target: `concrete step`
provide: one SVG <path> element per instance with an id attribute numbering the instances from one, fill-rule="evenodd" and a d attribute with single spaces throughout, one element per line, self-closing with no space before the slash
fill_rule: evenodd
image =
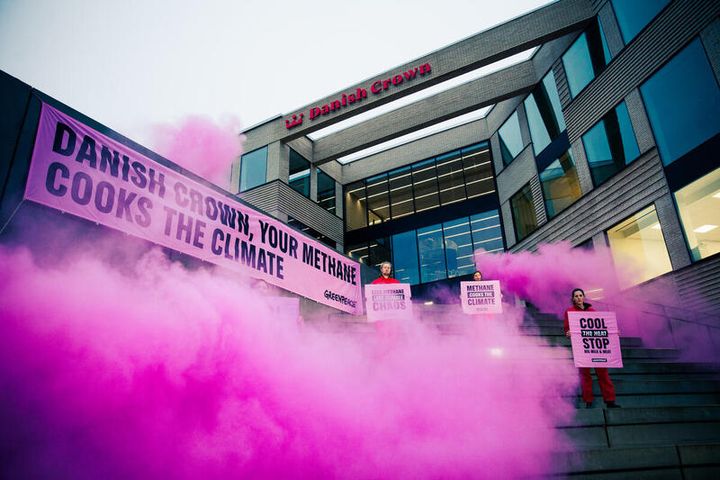
<path id="1" fill-rule="evenodd" d="M 619 447 L 662 446 L 683 444 L 720 443 L 720 422 L 680 422 L 678 423 L 656 423 L 636 425 L 570 427 L 559 429 L 562 433 L 568 437 L 576 447 L 583 449 L 588 448 Z"/>
<path id="2" fill-rule="evenodd" d="M 643 381 L 629 380 L 622 378 L 616 378 L 612 380 L 618 394 L 656 394 L 679 393 L 720 393 L 720 381 L 712 380 L 647 380 Z M 598 382 L 593 382 L 593 392 L 598 397 L 600 393 Z"/>
<path id="3" fill-rule="evenodd" d="M 553 463 L 556 469 L 566 475 L 571 473 L 573 478 L 603 479 L 668 478 L 686 479 L 693 478 L 720 478 L 716 476 L 706 476 L 707 474 L 720 473 L 720 443 L 674 446 L 625 447 L 615 448 L 585 449 L 573 452 L 559 452 L 553 455 Z"/>
<path id="4" fill-rule="evenodd" d="M 583 408 L 576 411 L 573 418 L 559 424 L 558 427 L 575 427 L 632 425 L 658 423 L 703 422 L 720 422 L 720 405 L 702 405 L 698 406 L 653 407 L 645 408 L 629 408 L 611 409 L 595 408 L 587 409 Z"/>
<path id="5" fill-rule="evenodd" d="M 669 407 L 720 405 L 720 392 L 698 393 L 674 393 L 652 394 L 626 394 L 621 391 L 616 391 L 616 397 L 617 403 L 625 408 Z M 603 403 L 601 397 L 596 397 L 593 408 L 602 408 Z M 578 392 L 578 396 L 572 398 L 576 399 L 578 405 L 583 405 Z"/>

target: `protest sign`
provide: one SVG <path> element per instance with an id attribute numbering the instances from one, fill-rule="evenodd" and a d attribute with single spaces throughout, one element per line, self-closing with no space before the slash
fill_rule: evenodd
<path id="1" fill-rule="evenodd" d="M 393 320 L 408 320 L 412 318 L 412 309 L 410 284 L 370 284 L 365 286 L 367 320 L 370 322 Z"/>
<path id="2" fill-rule="evenodd" d="M 577 367 L 604 368 L 623 368 L 616 314 L 612 312 L 586 311 L 570 311 L 568 316 L 574 362 Z"/>
<path id="3" fill-rule="evenodd" d="M 362 314 L 359 264 L 336 251 L 239 201 L 229 193 L 196 180 L 150 158 L 140 151 L 102 133 L 48 105 L 43 103 L 24 198 L 144 239 L 217 265 L 241 272 L 316 301 L 353 314 Z"/>
<path id="4" fill-rule="evenodd" d="M 467 314 L 480 314 L 485 313 L 498 314 L 502 313 L 502 298 L 499 281 L 495 280 L 491 281 L 473 281 L 461 282 L 461 303 L 463 312 Z"/>

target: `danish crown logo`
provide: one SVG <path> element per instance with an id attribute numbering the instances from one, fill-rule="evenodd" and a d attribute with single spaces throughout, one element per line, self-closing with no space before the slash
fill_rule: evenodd
<path id="1" fill-rule="evenodd" d="M 299 116 L 297 114 L 293 114 L 291 120 L 285 119 L 286 129 L 290 129 L 302 124 L 304 115 L 303 113 L 300 113 Z"/>
<path id="2" fill-rule="evenodd" d="M 344 93 L 339 97 L 331 102 L 325 104 L 312 107 L 308 110 L 310 122 L 321 116 L 328 115 L 368 98 L 368 90 L 359 86 L 354 92 L 348 93 Z M 409 81 L 413 80 L 419 76 L 424 76 L 430 74 L 432 70 L 430 63 L 425 63 L 385 79 L 374 81 L 369 87 L 370 92 L 374 95 L 378 95 L 385 91 Z M 285 120 L 286 129 L 289 130 L 303 124 L 304 113 L 294 114 L 290 118 Z"/>

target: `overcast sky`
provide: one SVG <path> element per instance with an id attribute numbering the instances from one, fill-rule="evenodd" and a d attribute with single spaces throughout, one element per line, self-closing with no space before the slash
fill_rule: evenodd
<path id="1" fill-rule="evenodd" d="M 149 125 L 176 121 L 189 114 L 202 114 L 219 120 L 225 113 L 238 117 L 245 128 L 276 115 L 288 112 L 360 81 L 546 4 L 548 0 L 454 0 L 272 1 L 242 0 L 233 1 L 87 0 L 0 0 L 0 69 L 143 144 Z"/>

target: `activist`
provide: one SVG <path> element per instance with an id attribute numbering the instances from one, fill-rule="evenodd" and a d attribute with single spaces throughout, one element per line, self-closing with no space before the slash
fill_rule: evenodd
<path id="1" fill-rule="evenodd" d="M 389 261 L 385 261 L 381 263 L 380 268 L 381 275 L 370 283 L 373 284 L 392 284 L 401 283 L 397 279 L 390 277 L 392 270 L 392 265 Z"/>
<path id="2" fill-rule="evenodd" d="M 615 387 L 609 375 L 607 368 L 595 368 L 603 398 L 608 408 L 618 408 L 621 406 L 616 403 Z M 585 294 L 583 290 L 579 288 L 575 288 L 572 292 L 571 297 L 572 306 L 565 311 L 564 318 L 564 329 L 566 337 L 570 337 L 568 312 L 579 311 L 595 311 L 591 304 L 585 302 Z M 586 404 L 586 408 L 591 408 L 593 403 L 592 380 L 590 368 L 579 368 L 581 382 L 582 398 Z"/>
<path id="3" fill-rule="evenodd" d="M 479 271 L 475 271 L 473 275 L 473 281 L 482 281 L 482 273 Z"/>

